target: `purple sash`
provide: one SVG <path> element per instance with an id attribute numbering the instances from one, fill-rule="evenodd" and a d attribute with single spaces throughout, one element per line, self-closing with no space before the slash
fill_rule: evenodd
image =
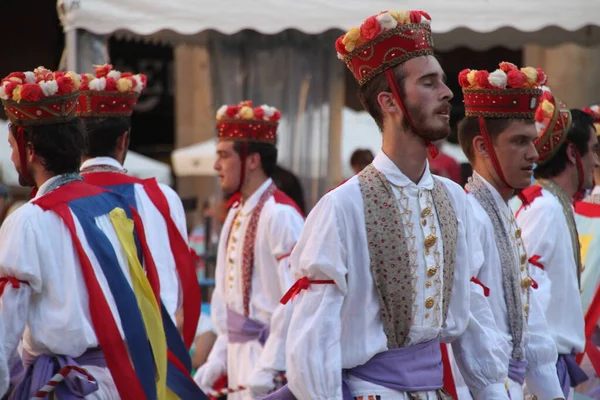
<path id="1" fill-rule="evenodd" d="M 443 370 L 439 337 L 430 341 L 403 348 L 398 348 L 379 353 L 363 365 L 342 371 L 343 389 L 343 400 L 353 400 L 352 395 L 348 386 L 348 375 L 394 390 L 405 392 L 410 392 L 438 390 L 443 388 Z M 296 400 L 286 384 L 280 389 L 262 398 L 262 400 Z"/>
<path id="2" fill-rule="evenodd" d="M 575 357 L 571 354 L 562 354 L 558 356 L 557 369 L 559 379 L 565 398 L 568 398 L 570 387 L 575 387 L 581 383 L 589 379 L 589 378 L 576 362 Z"/>
<path id="3" fill-rule="evenodd" d="M 510 358 L 509 364 L 508 377 L 513 381 L 523 385 L 525 381 L 526 370 L 528 363 L 526 360 L 517 360 Z"/>
<path id="4" fill-rule="evenodd" d="M 68 356 L 64 356 L 43 354 L 37 357 L 34 357 L 24 350 L 23 353 L 23 364 L 27 371 L 22 379 L 15 387 L 8 400 L 29 400 L 62 368 L 69 365 L 79 366 L 80 367 L 91 366 L 106 367 L 106 362 L 103 352 L 98 349 L 90 349 L 80 356 L 74 359 Z M 85 378 L 76 373 L 72 372 L 65 379 L 55 387 L 56 396 L 62 400 L 80 399 L 98 390 L 98 384 L 90 382 Z"/>
<path id="5" fill-rule="evenodd" d="M 258 321 L 248 318 L 243 315 L 231 310 L 232 309 L 227 308 L 227 321 L 228 339 L 229 343 L 243 343 L 255 340 L 258 340 L 261 345 L 264 345 L 269 335 L 269 326 Z"/>

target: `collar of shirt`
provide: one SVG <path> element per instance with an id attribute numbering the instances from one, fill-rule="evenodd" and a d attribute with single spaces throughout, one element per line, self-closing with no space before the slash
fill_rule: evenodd
<path id="1" fill-rule="evenodd" d="M 419 189 L 432 190 L 434 184 L 432 175 L 429 168 L 429 163 L 426 159 L 425 171 L 417 185 L 401 172 L 401 171 L 381 149 L 377 154 L 372 163 L 378 171 L 384 174 L 387 179 L 394 185 L 400 187 L 404 187 L 411 186 L 419 188 Z"/>
<path id="2" fill-rule="evenodd" d="M 254 208 L 258 203 L 262 195 L 269 187 L 273 182 L 271 178 L 268 178 L 249 198 L 242 203 L 241 208 L 241 215 L 248 215 Z"/>
<path id="3" fill-rule="evenodd" d="M 591 195 L 600 195 L 600 186 L 598 185 L 594 187 L 591 193 Z"/>
<path id="4" fill-rule="evenodd" d="M 496 203 L 498 208 L 501 212 L 505 218 L 504 222 L 510 227 L 510 222 L 513 218 L 511 210 L 507 202 L 504 201 L 504 200 L 496 188 L 484 178 L 476 172 L 474 170 L 473 174 L 478 176 L 486 185 L 491 193 L 493 198 Z"/>
<path id="5" fill-rule="evenodd" d="M 95 157 L 84 161 L 80 167 L 80 170 L 91 167 L 104 165 L 114 167 L 119 169 L 124 170 L 123 166 L 115 159 L 111 157 Z"/>

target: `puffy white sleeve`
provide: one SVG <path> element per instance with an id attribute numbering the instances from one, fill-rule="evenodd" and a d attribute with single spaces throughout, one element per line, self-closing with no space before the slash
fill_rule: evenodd
<path id="1" fill-rule="evenodd" d="M 289 258 L 293 249 L 297 242 L 303 227 L 304 221 L 302 217 L 293 207 L 281 205 L 277 207 L 277 211 L 270 216 L 268 241 L 272 256 L 277 262 L 277 268 L 275 272 L 278 279 L 282 297 L 292 285 L 292 281 Z M 258 362 L 258 368 L 276 371 L 285 371 L 286 367 L 285 356 L 285 343 L 292 310 L 292 305 L 279 304 L 273 313 L 270 320 L 270 332 Z"/>
<path id="2" fill-rule="evenodd" d="M 556 365 L 558 354 L 554 340 L 550 335 L 543 311 L 538 301 L 535 296 L 530 296 L 528 330 L 525 340 L 525 355 L 528 362 L 526 374 L 526 383 L 531 393 L 541 399 L 551 399 L 562 398 L 564 395 L 557 374 Z"/>
<path id="3" fill-rule="evenodd" d="M 314 284 L 302 291 L 292 300 L 294 308 L 289 327 L 289 333 L 286 346 L 287 374 L 290 390 L 299 399 L 329 400 L 342 398 L 341 333 L 341 310 L 347 290 L 346 276 L 347 272 L 345 244 L 341 238 L 334 198 L 326 196 L 315 207 L 308 218 L 297 245 L 292 253 L 291 264 L 294 281 L 307 276 L 310 280 L 333 280 L 336 284 Z"/>
<path id="4" fill-rule="evenodd" d="M 471 206 L 467 202 L 463 216 L 457 215 L 459 223 L 455 279 L 450 308 L 454 324 L 454 331 L 443 332 L 442 341 L 450 341 L 456 338 L 452 343 L 452 348 L 457 364 L 466 383 L 476 399 L 507 399 L 508 395 L 505 386 L 508 373 L 509 356 L 507 352 L 508 344 L 498 333 L 491 309 L 486 298 L 482 287 L 470 281 L 473 276 L 479 271 L 485 259 L 480 242 L 480 231 L 474 218 Z"/>
<path id="5" fill-rule="evenodd" d="M 38 254 L 38 246 L 42 239 L 37 237 L 34 229 L 34 225 L 30 219 L 32 207 L 37 207 L 28 203 L 10 216 L 2 225 L 0 229 L 0 286 L 3 290 L 1 297 L 0 319 L 4 326 L 4 337 L 1 357 L 4 361 L 0 364 L 0 374 L 4 374 L 7 359 L 14 354 L 22 337 L 27 322 L 31 299 L 32 295 L 41 292 L 42 285 L 41 270 L 42 261 Z M 0 379 L 0 386 L 4 380 Z"/>
<path id="6" fill-rule="evenodd" d="M 162 190 L 168 202 L 171 216 L 177 228 L 181 234 L 186 240 L 186 243 L 188 237 L 187 226 L 184 207 L 180 198 L 174 190 L 168 186 L 163 184 L 159 184 L 160 189 Z"/>
<path id="7" fill-rule="evenodd" d="M 552 292 L 552 283 L 545 269 L 548 265 L 548 260 L 553 259 L 558 239 L 556 225 L 556 221 L 564 218 L 561 210 L 554 207 L 543 207 L 544 197 L 536 199 L 530 206 L 521 210 L 516 217 L 517 224 L 522 229 L 522 236 L 528 257 L 536 259 L 535 264 L 530 264 L 530 276 L 537 282 L 538 288 L 531 293 L 531 297 L 537 297 L 539 304 L 545 316 L 548 310 Z"/>

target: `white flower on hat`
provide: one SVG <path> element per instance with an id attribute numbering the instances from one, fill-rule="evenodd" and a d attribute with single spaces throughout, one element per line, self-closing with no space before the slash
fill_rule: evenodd
<path id="1" fill-rule="evenodd" d="M 6 94 L 5 87 L 6 86 L 2 85 L 0 87 L 0 99 L 4 100 L 8 100 L 8 95 Z"/>
<path id="2" fill-rule="evenodd" d="M 488 80 L 491 85 L 498 88 L 503 89 L 506 87 L 507 83 L 507 74 L 503 71 L 499 69 L 497 69 L 489 75 Z"/>
<path id="3" fill-rule="evenodd" d="M 397 20 L 391 16 L 389 12 L 387 12 L 377 16 L 376 19 L 384 30 L 389 30 L 393 29 L 397 27 Z"/>
<path id="4" fill-rule="evenodd" d="M 260 107 L 264 109 L 265 115 L 264 119 L 267 120 L 274 115 L 275 112 L 275 108 L 267 105 L 263 105 Z"/>
<path id="5" fill-rule="evenodd" d="M 50 80 L 52 81 L 44 81 L 39 83 L 43 93 L 46 97 L 52 96 L 56 94 L 58 90 L 58 85 L 56 81 L 54 80 Z"/>
<path id="6" fill-rule="evenodd" d="M 220 118 L 225 116 L 226 112 L 228 106 L 226 105 L 222 105 L 217 111 L 217 118 Z"/>
<path id="7" fill-rule="evenodd" d="M 344 56 L 338 52 L 337 55 L 337 57 L 338 59 L 343 61 L 344 60 Z"/>
<path id="8" fill-rule="evenodd" d="M 92 90 L 101 91 L 105 90 L 106 86 L 106 79 L 107 78 L 104 77 L 100 78 L 95 78 L 91 80 L 88 84 L 89 89 Z"/>
<path id="9" fill-rule="evenodd" d="M 107 75 L 108 78 L 114 78 L 116 80 L 120 79 L 121 75 L 121 72 L 113 70 L 111 70 Z"/>
<path id="10" fill-rule="evenodd" d="M 33 84 L 37 83 L 37 79 L 34 73 L 30 71 L 26 71 L 25 73 L 24 71 L 25 77 L 25 83 L 28 84 Z"/>
<path id="11" fill-rule="evenodd" d="M 136 82 L 136 85 L 134 89 L 133 87 L 134 92 L 139 93 L 141 93 L 143 89 L 143 82 L 140 76 L 138 75 L 134 75 L 133 78 Z"/>

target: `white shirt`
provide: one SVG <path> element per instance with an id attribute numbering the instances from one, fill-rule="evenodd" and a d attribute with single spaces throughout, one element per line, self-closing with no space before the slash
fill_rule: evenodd
<path id="1" fill-rule="evenodd" d="M 528 315 L 528 322 L 524 328 L 524 355 L 528 363 L 526 379 L 529 390 L 540 399 L 548 399 L 559 398 L 563 397 L 555 366 L 558 354 L 552 337 L 549 333 L 545 318 L 536 295 L 536 290 L 521 289 L 521 298 L 524 311 L 524 315 Z M 510 330 L 509 320 L 503 285 L 503 268 L 495 238 L 494 227 L 490 218 L 485 210 L 473 195 L 469 194 L 468 198 L 473 210 L 473 214 L 476 222 L 477 236 L 480 240 L 485 258 L 479 269 L 474 274 L 490 290 L 488 299 L 499 333 L 509 346 L 507 352 L 511 355 L 513 348 L 513 342 Z M 501 213 L 502 222 L 506 231 L 510 236 L 510 241 L 516 265 L 522 266 L 519 279 L 521 282 L 529 276 L 529 267 L 528 262 L 522 263 L 523 259 L 528 260 L 520 240 L 517 237 L 517 226 L 510 209 L 497 190 L 482 177 L 475 172 L 485 183 Z M 515 390 L 519 390 L 521 385 L 516 385 Z"/>
<path id="2" fill-rule="evenodd" d="M 256 230 L 256 239 L 253 244 L 254 248 L 254 264 L 251 281 L 251 291 L 248 318 L 264 323 L 270 327 L 270 334 L 264 346 L 255 341 L 244 344 L 228 344 L 226 308 L 244 315 L 242 283 L 242 265 L 245 234 L 253 211 L 263 194 L 274 181 L 268 179 L 242 204 L 231 208 L 222 229 L 219 244 L 215 277 L 216 284 L 211 303 L 211 314 L 218 337 L 209 357 L 209 361 L 216 359 L 227 366 L 230 377 L 230 386 L 240 384 L 246 385 L 254 369 L 267 369 L 277 371 L 286 371 L 286 366 L 284 349 L 287 330 L 285 307 L 280 304 L 280 300 L 292 284 L 289 262 L 289 256 L 299 237 L 304 221 L 302 215 L 294 206 L 282 202 L 277 192 L 267 200 L 261 212 Z M 228 346 L 231 353 L 234 348 L 251 346 L 254 350 L 244 351 L 234 354 L 228 354 Z"/>
<path id="3" fill-rule="evenodd" d="M 521 228 L 528 256 L 540 256 L 538 262 L 543 265 L 544 269 L 534 266 L 530 267 L 531 277 L 538 283 L 539 287 L 534 293 L 538 298 L 541 306 L 544 311 L 549 330 L 555 342 L 559 354 L 570 354 L 573 350 L 579 353 L 583 351 L 585 342 L 584 333 L 584 319 L 577 279 L 577 268 L 573 253 L 572 244 L 566 218 L 558 198 L 542 188 L 542 195 L 534 200 L 529 207 L 521 209 L 516 216 L 516 221 Z M 572 207 L 568 212 L 573 212 Z"/>
<path id="4" fill-rule="evenodd" d="M 341 371 L 364 364 L 377 354 L 387 350 L 387 341 L 380 316 L 380 306 L 371 272 L 362 198 L 358 178 L 354 177 L 343 185 L 324 196 L 310 214 L 297 246 L 293 251 L 291 262 L 294 281 L 306 276 L 313 280 L 332 279 L 336 285 L 313 285 L 295 298 L 286 350 L 289 387 L 298 399 L 342 399 Z M 412 212 L 411 222 L 415 225 L 417 259 L 418 265 L 412 278 L 417 282 L 416 311 L 409 335 L 410 344 L 422 343 L 440 336 L 443 342 L 450 342 L 460 338 L 453 346 L 462 364 L 468 366 L 465 370 L 469 383 L 478 392 L 479 398 L 507 398 L 504 386 L 508 361 L 505 352 L 497 345 L 498 335 L 481 325 L 489 321 L 493 325 L 493 318 L 483 294 L 470 284 L 471 272 L 481 264 L 483 258 L 473 222 L 469 216 L 472 212 L 462 188 L 447 179 L 439 178 L 447 190 L 458 221 L 454 285 L 446 323 L 441 327 L 441 315 L 424 315 L 432 311 L 423 307 L 424 298 L 429 295 L 424 285 L 426 272 L 430 262 L 424 251 L 423 238 L 430 233 L 432 224 L 423 227 L 420 220 L 421 211 L 425 208 L 433 186 L 433 178 L 427 167 L 419 183 L 415 184 L 404 175 L 383 152 L 379 152 L 372 163 L 393 185 L 396 197 L 401 197 L 399 187 L 408 199 L 408 206 Z M 406 394 L 351 377 L 349 384 L 353 396 L 379 395 L 382 399 L 409 399 Z M 481 321 L 474 319 L 469 308 L 483 317 Z M 434 392 L 426 393 L 426 398 L 437 398 Z M 439 221 L 434 223 L 439 233 Z M 441 302 L 441 295 L 435 300 Z"/>
<path id="5" fill-rule="evenodd" d="M 174 257 L 170 244 L 166 222 L 158 210 L 149 198 L 141 184 L 134 184 L 135 195 L 137 210 L 143 222 L 148 245 L 156 265 L 160 283 L 160 294 L 166 309 L 175 323 L 175 315 L 181 304 L 181 289 Z M 184 209 L 181 201 L 176 192 L 167 185 L 158 184 L 168 202 L 171 216 L 177 228 L 187 244 L 187 229 Z M 85 161 L 81 166 L 82 170 L 89 167 L 106 165 L 117 168 L 126 173 L 118 161 L 110 157 L 97 157 Z"/>
<path id="6" fill-rule="evenodd" d="M 68 229 L 60 217 L 53 212 L 46 212 L 33 203 L 57 177 L 53 177 L 41 186 L 35 198 L 19 208 L 7 218 L 0 228 L 0 277 L 10 277 L 29 282 L 16 289 L 7 283 L 2 299 L 0 318 L 5 322 L 5 339 L 3 343 L 4 354 L 13 354 L 22 337 L 23 348 L 33 355 L 46 354 L 55 354 L 77 357 L 83 354 L 87 349 L 97 347 L 98 341 L 91 321 L 87 289 L 83 278 L 78 256 Z M 101 267 L 88 242 L 76 215 L 71 211 L 78 237 L 89 259 L 122 336 L 123 332 L 116 305 Z M 111 242 L 124 275 L 131 284 L 128 262 L 107 214 L 96 218 L 96 224 Z"/>

